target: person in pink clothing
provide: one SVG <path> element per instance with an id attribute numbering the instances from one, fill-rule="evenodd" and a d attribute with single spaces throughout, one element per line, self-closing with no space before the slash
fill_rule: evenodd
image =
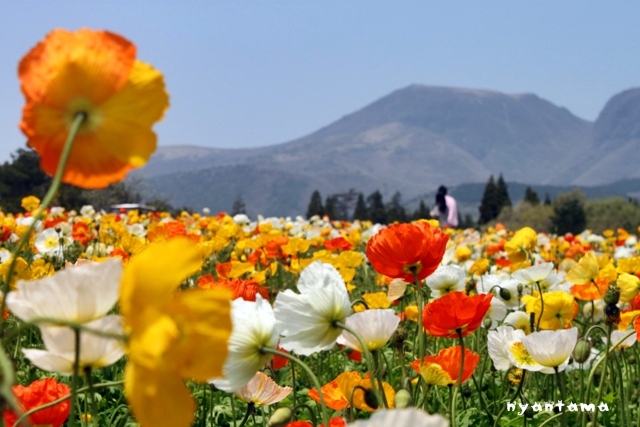
<path id="1" fill-rule="evenodd" d="M 436 194 L 435 201 L 436 202 L 434 207 L 430 213 L 431 216 L 439 220 L 439 221 L 442 226 L 453 227 L 458 227 L 458 219 L 457 204 L 454 198 L 447 194 L 447 188 L 443 186 L 440 186 Z"/>

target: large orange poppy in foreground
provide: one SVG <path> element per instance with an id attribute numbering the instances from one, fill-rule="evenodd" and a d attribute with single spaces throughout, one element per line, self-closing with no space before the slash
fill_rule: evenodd
<path id="1" fill-rule="evenodd" d="M 156 136 L 150 127 L 161 119 L 169 103 L 162 74 L 147 64 L 136 60 L 136 46 L 121 36 L 109 32 L 84 29 L 74 32 L 59 29 L 51 32 L 21 60 L 18 71 L 22 90 L 26 100 L 20 128 L 28 138 L 28 144 L 41 156 L 41 168 L 52 176 L 56 171 L 70 127 L 76 116 L 81 114 L 85 117 L 74 143 L 63 177 L 64 182 L 84 188 L 102 188 L 123 179 L 130 169 L 144 165 L 156 148 Z"/>

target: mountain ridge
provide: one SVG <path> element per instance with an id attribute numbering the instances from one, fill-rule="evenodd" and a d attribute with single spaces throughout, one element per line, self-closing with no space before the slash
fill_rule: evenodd
<path id="1" fill-rule="evenodd" d="M 634 150 L 640 138 L 640 90 L 632 89 L 611 98 L 595 122 L 590 122 L 574 115 L 569 111 L 531 93 L 505 94 L 495 91 L 420 85 L 415 84 L 397 90 L 305 136 L 283 143 L 265 147 L 232 149 L 197 147 L 160 147 L 147 166 L 138 172 L 154 188 L 177 204 L 198 207 L 226 206 L 220 210 L 228 210 L 236 196 L 244 195 L 247 207 L 256 211 L 283 215 L 304 213 L 308 199 L 298 194 L 318 189 L 326 195 L 354 188 L 367 194 L 379 188 L 386 195 L 399 191 L 411 197 L 431 191 L 441 184 L 452 186 L 464 183 L 485 182 L 491 174 L 503 173 L 507 180 L 542 185 L 598 185 L 622 179 L 640 177 L 634 168 L 611 166 L 638 157 Z M 207 195 L 212 185 L 233 188 L 236 195 L 218 191 L 215 199 Z M 216 179 L 205 188 L 203 174 Z M 255 180 L 243 180 L 243 170 Z M 179 186 L 188 186 L 190 192 L 181 191 Z M 621 142 L 620 136 L 632 138 Z"/>

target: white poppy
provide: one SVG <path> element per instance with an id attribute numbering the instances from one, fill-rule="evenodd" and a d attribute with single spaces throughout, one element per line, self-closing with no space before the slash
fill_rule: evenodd
<path id="1" fill-rule="evenodd" d="M 122 274 L 122 266 L 120 258 L 114 258 L 103 262 L 93 262 L 67 268 L 58 272 L 51 276 L 32 281 L 18 281 L 16 290 L 9 293 L 6 299 L 9 310 L 23 321 L 31 322 L 37 319 L 46 318 L 69 322 L 84 323 L 94 320 L 107 314 L 116 303 L 119 296 L 120 279 Z"/>
<path id="2" fill-rule="evenodd" d="M 510 325 L 516 329 L 520 329 L 526 334 L 531 333 L 531 322 L 530 315 L 522 311 L 515 311 L 507 315 L 504 320 L 504 325 Z"/>
<path id="3" fill-rule="evenodd" d="M 382 349 L 398 327 L 400 320 L 393 310 L 389 309 L 374 309 L 352 314 L 346 320 L 346 325 L 352 329 L 360 335 L 370 351 Z M 355 336 L 345 330 L 337 339 L 338 344 L 344 345 L 352 349 L 362 352 L 362 346 Z"/>
<path id="4" fill-rule="evenodd" d="M 523 269 L 517 271 L 512 274 L 512 277 L 517 280 L 524 285 L 532 285 L 541 282 L 548 277 L 552 271 L 554 267 L 553 263 L 542 263 L 544 264 L 539 264 Z"/>
<path id="5" fill-rule="evenodd" d="M 554 368 L 560 371 L 564 370 L 573 351 L 577 342 L 578 336 L 578 328 L 572 328 L 567 330 L 549 331 L 538 331 L 524 337 L 522 342 L 529 353 L 538 364 L 549 368 Z"/>
<path id="6" fill-rule="evenodd" d="M 355 427 L 386 427 L 390 426 L 397 427 L 448 427 L 449 423 L 447 419 L 438 414 L 432 415 L 420 409 L 414 408 L 406 408 L 404 409 L 380 410 L 376 412 L 367 420 L 359 420 L 348 425 Z"/>
<path id="7" fill-rule="evenodd" d="M 75 331 L 68 327 L 40 327 L 46 350 L 32 349 L 22 349 L 23 354 L 37 367 L 46 371 L 55 372 L 65 375 L 72 375 L 75 361 Z M 96 369 L 111 365 L 120 359 L 124 354 L 123 344 L 119 339 L 97 335 L 88 331 L 80 331 L 80 341 L 79 366 L 81 370 L 87 368 Z M 122 335 L 122 320 L 120 315 L 109 315 L 84 325 L 88 328 L 118 335 Z"/>
<path id="8" fill-rule="evenodd" d="M 466 273 L 461 267 L 454 265 L 439 266 L 431 275 L 426 278 L 426 283 L 433 291 L 433 296 L 437 298 L 441 297 L 450 292 L 463 291 L 465 288 Z"/>
<path id="9" fill-rule="evenodd" d="M 52 257 L 57 257 L 62 258 L 64 249 L 72 243 L 73 240 L 52 228 L 47 228 L 37 235 L 35 240 L 34 245 L 40 254 Z"/>
<path id="10" fill-rule="evenodd" d="M 605 307 L 604 301 L 601 299 L 593 301 L 587 301 L 584 305 L 582 310 L 585 319 L 589 320 L 590 323 L 594 324 L 600 321 L 605 319 L 604 307 Z"/>
<path id="11" fill-rule="evenodd" d="M 495 330 L 489 331 L 487 335 L 488 343 L 488 352 L 496 370 L 503 371 L 507 371 L 512 365 L 508 347 L 511 342 L 518 341 L 524 336 L 524 332 L 518 329 L 514 329 L 509 326 L 500 326 Z"/>
<path id="12" fill-rule="evenodd" d="M 496 298 L 492 298 L 491 303 L 486 315 L 485 314 L 485 319 L 490 319 L 491 323 L 487 328 L 483 322 L 482 326 L 488 329 L 494 329 L 498 326 L 498 322 L 503 320 L 507 314 L 507 307 L 505 303 L 500 299 Z"/>
<path id="13" fill-rule="evenodd" d="M 389 283 L 387 295 L 387 299 L 390 303 L 404 296 L 408 283 L 402 279 L 396 278 L 398 279 L 394 279 Z"/>
<path id="14" fill-rule="evenodd" d="M 629 336 L 630 332 L 629 330 L 623 331 L 619 330 L 615 330 L 611 332 L 611 344 L 612 346 L 622 339 L 626 336 L 628 336 L 616 347 L 620 349 L 625 348 L 630 348 L 637 340 L 636 334 L 634 333 Z M 606 346 L 607 341 L 607 337 L 602 337 L 602 339 Z"/>
<path id="15" fill-rule="evenodd" d="M 331 348 L 342 331 L 334 322 L 344 323 L 347 317 L 353 313 L 345 283 L 336 269 L 332 266 L 319 261 L 315 261 L 305 268 L 301 273 L 297 286 L 300 294 L 287 290 L 278 294 L 275 304 L 274 310 L 278 326 L 282 333 L 281 347 L 289 351 L 304 355 L 308 355 Z"/>
<path id="16" fill-rule="evenodd" d="M 211 380 L 216 387 L 227 392 L 235 391 L 246 385 L 254 376 L 256 372 L 264 368 L 273 355 L 269 353 L 264 353 L 259 349 L 266 347 L 273 349 L 277 348 L 279 332 L 276 326 L 276 321 L 271 305 L 258 294 L 255 301 L 246 301 L 240 298 L 233 301 L 231 307 L 231 316 L 233 327 L 228 343 L 228 354 L 223 369 L 224 378 L 218 378 Z"/>

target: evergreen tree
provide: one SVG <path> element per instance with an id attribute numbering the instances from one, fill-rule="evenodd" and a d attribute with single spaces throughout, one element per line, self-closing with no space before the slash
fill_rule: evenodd
<path id="1" fill-rule="evenodd" d="M 33 150 L 19 149 L 16 153 L 11 155 L 11 162 L 6 162 L 0 166 L 0 206 L 6 212 L 22 212 L 21 199 L 30 195 L 43 199 L 53 179 L 42 171 L 39 165 L 39 156 Z M 84 204 L 89 204 L 84 191 L 79 188 L 66 184 L 62 184 L 52 204 L 64 207 L 68 209 L 80 209 Z"/>
<path id="2" fill-rule="evenodd" d="M 430 212 L 424 202 L 424 200 L 420 200 L 419 206 L 417 210 L 415 211 L 414 212 L 412 219 L 414 220 L 425 219 L 429 219 L 430 217 Z"/>
<path id="3" fill-rule="evenodd" d="M 559 195 L 554 202 L 553 207 L 553 213 L 551 220 L 555 234 L 565 234 L 567 233 L 578 234 L 585 230 L 587 221 L 586 214 L 584 207 L 585 200 L 585 196 L 576 189 L 571 192 Z"/>
<path id="4" fill-rule="evenodd" d="M 315 190 L 312 194 L 308 207 L 306 215 L 307 219 L 311 218 L 312 216 L 317 215 L 322 217 L 326 213 L 322 203 L 322 199 L 320 194 L 318 190 Z"/>
<path id="5" fill-rule="evenodd" d="M 540 200 L 538 194 L 529 186 L 526 187 L 524 198 L 524 202 L 526 202 L 532 205 L 532 206 L 536 206 L 540 204 Z"/>
<path id="6" fill-rule="evenodd" d="M 393 196 L 390 202 L 387 206 L 386 212 L 387 216 L 387 220 L 389 223 L 398 222 L 406 222 L 407 218 L 406 211 L 401 202 L 401 194 L 398 190 Z"/>
<path id="7" fill-rule="evenodd" d="M 548 193 L 545 194 L 544 205 L 547 206 L 551 206 L 552 204 L 550 197 Z"/>
<path id="8" fill-rule="evenodd" d="M 472 215 L 467 213 L 462 220 L 459 221 L 459 223 L 458 228 L 463 229 L 469 228 L 473 228 L 476 225 L 474 220 L 473 219 Z"/>
<path id="9" fill-rule="evenodd" d="M 479 224 L 485 224 L 494 219 L 498 216 L 500 208 L 498 196 L 498 189 L 494 180 L 493 175 L 491 175 L 484 191 L 479 209 L 480 216 L 479 219 Z"/>
<path id="10" fill-rule="evenodd" d="M 374 223 L 387 224 L 387 218 L 384 204 L 382 195 L 379 190 L 377 190 L 371 194 L 367 198 L 367 215 L 370 220 Z"/>
<path id="11" fill-rule="evenodd" d="M 234 216 L 240 214 L 246 214 L 246 205 L 244 199 L 239 195 L 235 200 L 233 203 L 231 212 L 231 216 Z"/>
<path id="12" fill-rule="evenodd" d="M 511 207 L 512 205 L 508 192 L 508 188 L 502 174 L 500 174 L 498 180 L 496 184 L 497 189 L 498 207 L 498 212 L 496 218 L 499 214 L 503 207 Z"/>
<path id="13" fill-rule="evenodd" d="M 333 220 L 337 220 L 339 219 L 336 211 L 336 200 L 335 196 L 327 196 L 325 200 L 325 202 L 324 215 L 328 217 L 329 219 Z"/>
<path id="14" fill-rule="evenodd" d="M 358 196 L 353 217 L 354 220 L 367 220 L 368 218 L 367 211 L 367 207 L 362 193 L 359 193 Z"/>

